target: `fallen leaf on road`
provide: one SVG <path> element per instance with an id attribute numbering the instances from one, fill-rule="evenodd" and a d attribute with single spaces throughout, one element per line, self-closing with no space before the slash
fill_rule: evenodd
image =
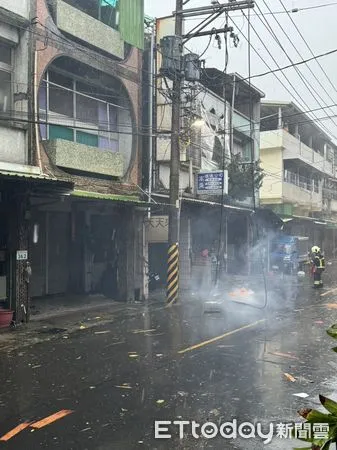
<path id="1" fill-rule="evenodd" d="M 81 330 L 87 328 L 83 325 L 81 325 L 80 328 Z"/>
<path id="2" fill-rule="evenodd" d="M 292 395 L 298 397 L 302 398 L 306 398 L 310 396 L 309 395 L 305 393 L 299 393 L 298 394 L 294 394 Z"/>
<path id="3" fill-rule="evenodd" d="M 164 400 L 160 399 L 155 402 L 158 404 L 162 404 L 166 401 Z"/>
<path id="4" fill-rule="evenodd" d="M 269 352 L 269 354 L 277 356 L 284 357 L 291 359 L 295 359 L 298 360 L 299 358 L 293 355 L 287 353 L 275 352 Z"/>
<path id="5" fill-rule="evenodd" d="M 287 373 L 284 373 L 284 375 L 288 381 L 295 382 L 296 380 L 293 376 Z"/>
<path id="6" fill-rule="evenodd" d="M 328 308 L 326 309 L 337 309 L 337 303 L 331 303 L 324 305 Z"/>

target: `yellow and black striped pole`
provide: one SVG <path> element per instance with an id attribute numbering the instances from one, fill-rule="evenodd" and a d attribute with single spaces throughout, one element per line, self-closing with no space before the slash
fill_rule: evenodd
<path id="1" fill-rule="evenodd" d="M 170 246 L 168 250 L 168 265 L 167 288 L 167 306 L 170 306 L 176 302 L 178 298 L 179 280 L 179 247 L 177 243 Z"/>

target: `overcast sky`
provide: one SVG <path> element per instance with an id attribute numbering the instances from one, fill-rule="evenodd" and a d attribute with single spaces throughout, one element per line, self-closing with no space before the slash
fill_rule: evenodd
<path id="1" fill-rule="evenodd" d="M 298 66 L 299 75 L 293 67 L 283 72 L 292 83 L 292 87 L 280 73 L 276 74 L 289 89 L 291 95 L 273 75 L 252 79 L 252 83 L 261 89 L 266 95 L 266 99 L 275 100 L 293 100 L 304 110 L 319 108 L 326 105 L 337 104 L 337 53 L 318 59 L 332 83 L 332 87 L 316 61 L 307 64 L 319 80 L 319 83 L 306 65 Z M 278 64 L 282 67 L 290 64 L 289 57 L 294 63 L 313 56 L 286 13 L 261 16 L 257 7 L 251 12 L 252 24 L 262 41 L 257 36 L 252 27 L 251 32 L 251 44 L 262 58 L 262 61 L 252 48 L 251 53 L 251 75 L 262 73 L 268 70 L 266 63 L 273 69 L 277 67 L 264 46 L 265 44 Z M 284 11 L 282 2 L 287 9 L 304 8 L 321 5 L 331 5 L 318 8 L 305 10 L 290 14 L 314 55 L 320 54 L 337 48 L 337 0 L 255 0 L 263 13 L 269 12 L 267 6 L 274 12 Z M 228 72 L 237 72 L 244 76 L 248 76 L 248 47 L 247 42 L 240 32 L 247 36 L 247 22 L 241 12 L 232 12 L 231 16 L 235 23 L 236 31 L 240 38 L 239 48 L 230 47 Z M 175 0 L 145 0 L 145 14 L 155 17 L 171 15 L 175 8 Z M 218 50 L 213 39 L 210 47 L 203 57 L 208 67 L 216 67 L 223 70 L 224 66 L 224 50 Z M 209 37 L 192 39 L 188 44 L 188 48 L 201 54 L 208 45 Z M 336 118 L 320 121 L 321 126 L 326 127 L 337 140 L 337 116 Z M 337 107 L 326 109 L 314 113 L 318 118 L 337 115 Z M 211 0 L 190 0 L 185 8 L 209 5 Z M 263 24 L 264 19 L 269 24 L 286 53 L 281 48 Z M 188 18 L 186 24 L 187 28 L 195 25 L 206 16 L 195 18 Z M 209 29 L 213 27 L 220 28 L 224 23 L 223 17 L 213 23 Z M 301 79 L 301 75 L 308 81 L 307 86 Z M 224 0 L 219 1 L 224 4 Z"/>

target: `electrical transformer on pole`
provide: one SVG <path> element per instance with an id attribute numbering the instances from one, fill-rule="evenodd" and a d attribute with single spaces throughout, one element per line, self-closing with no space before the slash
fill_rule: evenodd
<path id="1" fill-rule="evenodd" d="M 183 55 L 183 45 L 192 38 L 213 34 L 214 32 L 233 33 L 233 29 L 227 26 L 221 30 L 214 29 L 207 31 L 201 31 L 222 14 L 232 11 L 254 7 L 254 0 L 231 1 L 225 4 L 214 2 L 207 6 L 183 10 L 183 6 L 190 0 L 176 0 L 175 21 L 175 36 L 165 36 L 161 41 L 161 50 L 163 61 L 161 70 L 162 74 L 172 80 L 173 84 L 171 91 L 172 109 L 171 140 L 170 175 L 170 195 L 168 240 L 169 244 L 168 251 L 167 301 L 170 306 L 178 300 L 179 286 L 179 233 L 180 211 L 180 191 L 179 187 L 180 167 L 180 144 L 181 122 L 181 94 L 184 78 L 188 81 L 199 81 L 201 63 L 196 54 Z M 210 16 L 193 28 L 193 32 L 183 36 L 183 18 L 209 14 Z"/>

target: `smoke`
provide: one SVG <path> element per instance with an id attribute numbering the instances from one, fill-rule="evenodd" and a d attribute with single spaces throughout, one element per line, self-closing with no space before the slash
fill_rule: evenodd
<path id="1" fill-rule="evenodd" d="M 220 320 L 225 322 L 228 327 L 239 326 L 247 322 L 275 316 L 280 310 L 294 309 L 301 281 L 296 276 L 286 275 L 269 271 L 270 267 L 270 243 L 275 236 L 275 232 L 266 232 L 263 237 L 259 239 L 255 245 L 247 249 L 246 258 L 249 262 L 246 273 L 232 273 L 223 271 L 225 265 L 220 262 L 221 268 L 217 284 L 215 286 L 214 272 L 216 268 L 216 261 L 211 259 L 217 256 L 211 253 L 207 265 L 203 267 L 194 268 L 194 276 L 192 280 L 193 301 L 199 304 L 201 313 L 209 316 L 209 321 Z"/>

